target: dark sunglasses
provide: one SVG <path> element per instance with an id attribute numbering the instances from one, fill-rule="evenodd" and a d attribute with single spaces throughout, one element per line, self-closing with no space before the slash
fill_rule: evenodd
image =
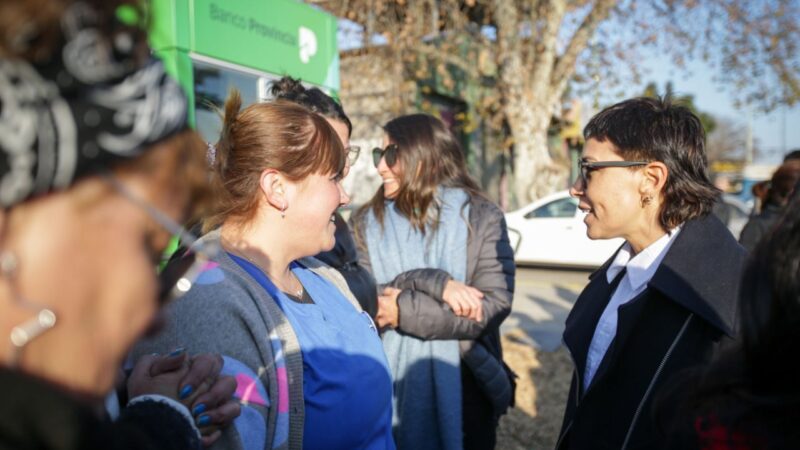
<path id="1" fill-rule="evenodd" d="M 393 167 L 397 161 L 397 154 L 399 149 L 396 144 L 389 144 L 383 149 L 379 147 L 374 148 L 372 152 L 374 165 L 376 168 L 379 166 L 381 159 L 385 158 L 386 165 L 389 167 Z"/>
<path id="2" fill-rule="evenodd" d="M 580 173 L 584 186 L 588 185 L 588 176 L 592 171 L 609 167 L 632 167 L 645 165 L 649 162 L 639 161 L 598 161 L 594 162 L 584 161 L 580 161 Z"/>
<path id="3" fill-rule="evenodd" d="M 108 172 L 103 172 L 102 176 L 117 192 L 129 201 L 141 208 L 157 223 L 172 235 L 177 237 L 183 245 L 182 249 L 175 252 L 167 264 L 158 274 L 159 291 L 158 296 L 159 304 L 163 305 L 183 295 L 189 291 L 206 265 L 217 257 L 220 253 L 220 249 L 214 246 L 197 242 L 197 237 L 175 222 L 167 215 L 131 192 L 127 187 Z M 185 251 L 186 247 L 192 250 Z"/>

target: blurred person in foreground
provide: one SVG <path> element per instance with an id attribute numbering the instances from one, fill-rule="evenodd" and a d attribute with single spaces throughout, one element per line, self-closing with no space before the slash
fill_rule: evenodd
<path id="1" fill-rule="evenodd" d="M 796 345 L 800 340 L 800 196 L 796 192 L 784 212 L 751 253 L 742 279 L 740 303 L 741 330 L 736 343 L 727 348 L 708 366 L 694 371 L 662 393 L 662 397 L 690 393 L 678 413 L 672 416 L 674 423 L 667 429 L 671 449 L 729 450 L 796 449 L 800 444 L 800 389 L 794 372 L 786 367 L 800 356 Z"/>
<path id="2" fill-rule="evenodd" d="M 384 182 L 371 200 L 354 215 L 353 224 L 362 265 L 370 270 L 384 287 L 378 301 L 377 323 L 384 329 L 383 344 L 390 362 L 394 381 L 394 431 L 398 448 L 413 450 L 438 449 L 491 449 L 495 447 L 497 419 L 513 404 L 514 388 L 513 375 L 503 362 L 499 328 L 510 312 L 513 295 L 515 267 L 504 218 L 500 209 L 485 197 L 468 173 L 463 152 L 456 138 L 441 120 L 427 114 L 413 114 L 392 119 L 384 127 L 384 148 L 373 149 L 373 161 Z"/>
<path id="3" fill-rule="evenodd" d="M 698 118 L 685 107 L 674 105 L 668 100 L 636 98 L 608 107 L 592 118 L 584 130 L 586 141 L 581 160 L 581 174 L 570 189 L 586 216 L 587 234 L 592 239 L 624 238 L 626 243 L 592 276 L 567 318 L 563 339 L 576 366 L 557 449 L 614 449 L 661 448 L 665 441 L 658 433 L 650 411 L 655 392 L 679 370 L 709 361 L 716 348 L 735 332 L 739 278 L 745 253 L 724 225 L 710 212 L 719 192 L 708 180 L 703 128 Z"/>
<path id="4" fill-rule="evenodd" d="M 178 291 L 156 279 L 155 266 L 171 234 L 183 232 L 178 225 L 198 208 L 206 195 L 203 142 L 186 127 L 187 102 L 178 84 L 167 75 L 160 61 L 151 59 L 140 25 L 121 22 L 119 12 L 142 13 L 134 2 L 18 1 L 4 3 L 0 24 L 0 154 L 0 333 L 6 341 L 0 348 L 0 449 L 198 449 L 201 441 L 195 421 L 203 432 L 206 445 L 218 437 L 217 427 L 238 414 L 238 406 L 229 400 L 237 384 L 230 378 L 219 378 L 221 359 L 207 354 L 191 358 L 180 349 L 164 356 L 148 355 L 136 363 L 128 381 L 129 404 L 112 424 L 103 409 L 103 399 L 111 391 L 129 347 L 151 326 L 160 304 Z M 214 416 L 196 420 L 189 410 L 201 404 Z M 184 288 L 191 286 L 190 274 L 174 273 L 170 280 L 181 280 Z"/>
<path id="5" fill-rule="evenodd" d="M 218 201 L 215 209 L 204 221 L 205 234 L 191 249 L 195 251 L 210 247 L 223 249 L 213 265 L 207 266 L 198 279 L 195 288 L 169 306 L 165 331 L 155 339 L 136 347 L 136 355 L 165 350 L 182 343 L 192 349 L 223 354 L 225 362 L 223 373 L 235 375 L 240 384 L 236 394 L 243 401 L 242 414 L 212 448 L 234 449 L 395 449 L 391 434 L 391 378 L 378 333 L 369 315 L 361 309 L 339 272 L 311 256 L 332 249 L 335 243 L 335 211 L 350 201 L 341 184 L 347 164 L 343 144 L 324 117 L 294 103 L 282 100 L 252 104 L 243 109 L 238 91 L 233 91 L 225 102 L 222 133 L 214 155 L 212 183 Z M 165 270 L 183 260 L 178 256 Z"/>
<path id="6" fill-rule="evenodd" d="M 317 258 L 340 272 L 362 308 L 374 318 L 377 311 L 377 289 L 372 275 L 359 264 L 356 246 L 347 223 L 339 212 L 335 212 L 335 223 L 336 228 L 334 248 L 316 255 Z M 299 81 L 287 76 L 273 82 L 270 92 L 275 99 L 290 101 L 301 105 L 322 116 L 335 131 L 347 153 L 347 166 L 342 177 L 346 177 L 360 152 L 360 147 L 350 145 L 352 125 L 341 105 L 317 88 L 305 88 Z"/>
<path id="7" fill-rule="evenodd" d="M 785 211 L 790 197 L 796 184 L 800 178 L 800 160 L 790 160 L 778 167 L 771 177 L 763 204 L 759 213 L 751 217 L 743 229 L 739 240 L 740 244 L 751 252 Z"/>

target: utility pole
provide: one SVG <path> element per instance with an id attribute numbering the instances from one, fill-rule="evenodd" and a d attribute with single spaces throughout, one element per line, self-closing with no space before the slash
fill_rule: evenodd
<path id="1" fill-rule="evenodd" d="M 745 153 L 745 164 L 748 165 L 752 163 L 753 159 L 753 141 L 752 124 L 753 120 L 752 113 L 752 109 L 750 105 L 747 105 L 747 128 L 746 132 Z"/>
<path id="2" fill-rule="evenodd" d="M 782 110 L 782 152 L 785 156 L 788 152 L 787 143 L 787 135 L 786 120 L 788 105 L 784 103 Z"/>

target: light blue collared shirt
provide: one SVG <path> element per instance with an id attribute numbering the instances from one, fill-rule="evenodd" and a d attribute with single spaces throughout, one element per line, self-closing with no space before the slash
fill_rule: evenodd
<path id="1" fill-rule="evenodd" d="M 626 241 L 605 273 L 609 284 L 625 267 L 627 270 L 598 321 L 587 355 L 585 375 L 583 381 L 584 391 L 588 388 L 607 351 L 617 332 L 618 316 L 618 308 L 632 300 L 644 291 L 680 231 L 680 225 L 651 244 L 634 257 L 630 245 Z"/>

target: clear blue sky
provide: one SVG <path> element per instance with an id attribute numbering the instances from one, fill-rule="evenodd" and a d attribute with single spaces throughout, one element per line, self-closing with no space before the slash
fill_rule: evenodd
<path id="1" fill-rule="evenodd" d="M 676 94 L 692 94 L 698 109 L 716 116 L 726 117 L 740 123 L 743 128 L 747 126 L 747 111 L 733 107 L 729 94 L 731 87 L 714 81 L 715 70 L 701 61 L 689 61 L 687 70 L 676 68 L 668 58 L 649 57 L 639 63 L 648 74 L 643 77 L 641 85 L 628 88 L 625 93 L 628 97 L 640 94 L 648 82 L 655 82 L 661 92 L 664 88 L 666 83 L 671 80 Z M 768 114 L 753 111 L 752 115 L 753 135 L 764 156 L 755 162 L 768 163 L 780 163 L 784 153 L 784 142 L 786 151 L 800 148 L 800 105 L 796 105 L 792 108 L 781 107 Z M 601 98 L 600 104 L 605 104 L 619 100 L 618 98 Z"/>

